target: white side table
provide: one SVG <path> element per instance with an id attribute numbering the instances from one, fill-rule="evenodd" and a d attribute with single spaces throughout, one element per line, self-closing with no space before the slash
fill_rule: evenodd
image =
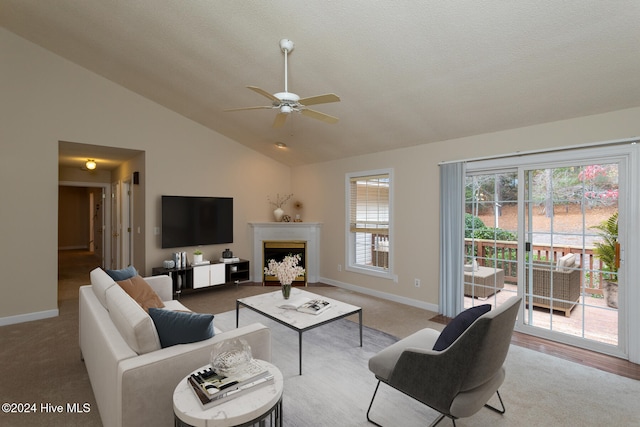
<path id="1" fill-rule="evenodd" d="M 270 419 L 270 425 L 282 426 L 282 414 L 283 376 L 279 369 L 268 362 L 261 361 L 274 377 L 274 382 L 210 408 L 204 410 L 187 381 L 188 376 L 182 379 L 175 389 L 173 396 L 173 403 L 176 426 L 211 427 L 225 427 L 238 426 L 265 425 L 265 420 Z M 201 370 L 207 366 L 194 370 L 194 373 Z"/>

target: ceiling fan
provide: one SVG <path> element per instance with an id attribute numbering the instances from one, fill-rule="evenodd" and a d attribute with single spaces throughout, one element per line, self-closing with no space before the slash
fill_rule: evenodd
<path id="1" fill-rule="evenodd" d="M 247 88 L 259 94 L 264 96 L 272 101 L 271 105 L 229 109 L 223 110 L 227 112 L 234 111 L 261 109 L 279 109 L 272 127 L 277 128 L 283 126 L 288 115 L 293 112 L 297 112 L 309 117 L 331 124 L 338 123 L 339 119 L 324 113 L 307 108 L 310 105 L 314 105 L 335 102 L 339 102 L 340 98 L 336 95 L 331 93 L 304 98 L 300 98 L 297 94 L 288 92 L 287 79 L 288 73 L 287 62 L 288 54 L 294 49 L 294 43 L 290 40 L 286 39 L 282 39 L 279 44 L 281 49 L 284 54 L 284 73 L 285 77 L 284 82 L 284 91 L 272 94 L 256 86 L 247 86 Z"/>

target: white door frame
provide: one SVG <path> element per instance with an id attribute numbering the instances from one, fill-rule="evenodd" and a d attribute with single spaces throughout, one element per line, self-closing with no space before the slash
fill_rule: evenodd
<path id="1" fill-rule="evenodd" d="M 611 159 L 625 158 L 626 165 L 621 165 L 624 182 L 619 184 L 626 189 L 626 194 L 621 196 L 619 202 L 620 243 L 625 249 L 621 256 L 620 278 L 637 278 L 640 274 L 640 239 L 631 237 L 640 235 L 640 223 L 636 220 L 640 215 L 640 146 L 636 144 L 637 138 L 621 141 L 614 141 L 595 147 L 567 147 L 564 158 L 573 161 L 598 159 L 602 162 L 611 162 Z M 629 279 L 630 285 L 621 290 L 619 320 L 623 327 L 619 332 L 619 350 L 626 355 L 631 362 L 640 364 L 640 286 L 634 285 L 634 280 Z M 476 170 L 490 170 L 519 167 L 530 167 L 535 164 L 551 164 L 563 161 L 558 152 L 545 152 L 541 153 L 529 153 L 520 157 L 505 157 L 493 159 L 484 159 L 467 163 L 467 173 Z M 522 237 L 519 243 L 518 252 L 524 254 L 524 245 Z M 515 329 L 518 330 L 523 320 L 519 319 Z M 519 264 L 519 275 L 523 274 L 523 266 Z M 524 277 L 518 277 L 519 283 L 524 283 Z M 520 234 L 525 230 L 519 230 Z"/>

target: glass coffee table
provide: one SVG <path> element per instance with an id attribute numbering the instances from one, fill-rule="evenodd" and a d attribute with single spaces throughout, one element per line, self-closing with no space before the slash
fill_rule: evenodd
<path id="1" fill-rule="evenodd" d="M 302 375 L 302 333 L 337 320 L 357 313 L 359 317 L 360 347 L 362 347 L 362 308 L 296 288 L 292 288 L 290 300 L 302 297 L 313 299 L 322 299 L 330 302 L 330 308 L 318 314 L 310 314 L 278 307 L 286 301 L 280 290 L 273 292 L 240 299 L 236 300 L 236 327 L 239 326 L 240 307 L 245 307 L 294 330 L 299 333 L 299 374 Z"/>

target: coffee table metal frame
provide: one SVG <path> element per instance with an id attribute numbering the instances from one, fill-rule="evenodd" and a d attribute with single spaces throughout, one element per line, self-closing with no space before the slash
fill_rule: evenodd
<path id="1" fill-rule="evenodd" d="M 294 288 L 292 291 L 292 298 L 302 295 L 310 299 L 319 298 L 330 301 L 334 306 L 324 312 L 317 315 L 304 313 L 298 313 L 304 316 L 311 316 L 306 320 L 313 319 L 317 321 L 302 327 L 297 326 L 281 316 L 279 318 L 276 312 L 272 313 L 265 312 L 259 308 L 250 305 L 250 300 L 264 296 L 269 294 L 263 294 L 236 300 L 236 327 L 239 327 L 239 320 L 240 306 L 245 307 L 289 328 L 298 332 L 299 338 L 299 375 L 302 375 L 302 334 L 307 331 L 346 317 L 358 313 L 359 320 L 360 347 L 363 347 L 362 308 L 345 303 L 329 298 Z M 340 310 L 336 315 L 336 307 L 345 307 L 345 311 Z M 277 291 L 271 294 L 281 294 L 281 291 Z M 282 302 L 286 301 L 282 298 Z M 244 301 L 249 299 L 249 302 Z"/>

